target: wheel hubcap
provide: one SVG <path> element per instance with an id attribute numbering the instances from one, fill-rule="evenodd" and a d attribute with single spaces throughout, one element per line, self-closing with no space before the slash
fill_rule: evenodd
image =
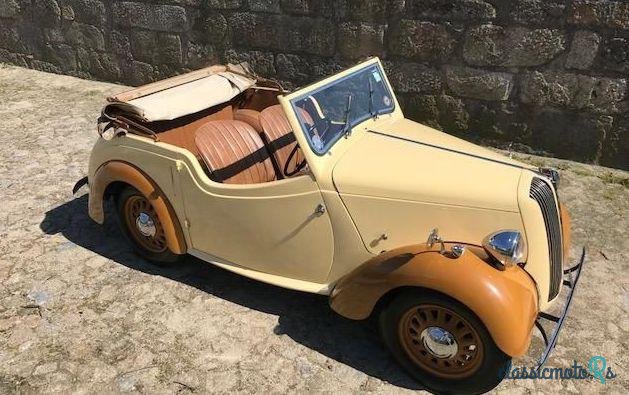
<path id="1" fill-rule="evenodd" d="M 421 332 L 420 337 L 426 350 L 431 354 L 438 358 L 450 358 L 456 355 L 458 351 L 458 345 L 452 334 L 446 330 L 440 327 L 428 327 Z"/>
<path id="2" fill-rule="evenodd" d="M 151 204 L 145 197 L 136 195 L 129 198 L 124 205 L 124 215 L 127 227 L 134 240 L 143 248 L 156 254 L 167 250 L 167 243 L 163 227 L 159 221 L 156 211 Z"/>
<path id="3" fill-rule="evenodd" d="M 155 224 L 152 218 L 146 212 L 141 212 L 138 216 L 136 220 L 136 225 L 141 234 L 148 237 L 154 237 L 157 231 Z"/>
<path id="4" fill-rule="evenodd" d="M 421 369 L 435 376 L 450 379 L 459 379 L 471 376 L 479 369 L 483 358 L 484 348 L 476 329 L 464 318 L 451 309 L 436 305 L 418 305 L 405 312 L 400 320 L 398 332 L 400 344 L 411 361 Z"/>

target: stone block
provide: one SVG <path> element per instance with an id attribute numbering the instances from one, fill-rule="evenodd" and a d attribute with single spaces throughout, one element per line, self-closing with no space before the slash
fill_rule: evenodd
<path id="1" fill-rule="evenodd" d="M 411 119 L 423 123 L 440 130 L 444 130 L 450 133 L 460 133 L 468 130 L 469 126 L 470 117 L 463 102 L 459 99 L 448 95 L 443 94 L 441 95 L 415 95 L 402 99 L 404 113 Z"/>
<path id="2" fill-rule="evenodd" d="M 185 51 L 185 67 L 192 69 L 198 69 L 220 63 L 218 56 L 214 47 L 209 45 L 191 42 L 189 42 Z"/>
<path id="3" fill-rule="evenodd" d="M 599 26 L 617 29 L 629 29 L 629 2 L 625 1 L 589 0 L 573 0 L 569 16 L 569 22 L 575 24 L 589 26 Z"/>
<path id="4" fill-rule="evenodd" d="M 257 12 L 276 13 L 280 13 L 281 10 L 280 5 L 280 0 L 248 0 L 250 10 Z"/>
<path id="5" fill-rule="evenodd" d="M 281 53 L 276 56 L 276 67 L 278 77 L 285 80 L 289 80 L 297 84 L 306 84 L 323 77 L 328 76 L 342 69 L 342 65 L 336 61 L 332 59 L 315 56 L 307 56 Z"/>
<path id="6" fill-rule="evenodd" d="M 565 1 L 531 0 L 516 0 L 513 4 L 509 6 L 510 16 L 513 21 L 524 24 L 536 24 L 540 25 L 555 24 L 559 24 L 564 20 Z"/>
<path id="7" fill-rule="evenodd" d="M 88 62 L 87 66 L 87 70 L 93 77 L 110 81 L 114 81 L 119 80 L 121 73 L 120 67 L 113 55 L 105 53 L 98 53 L 90 50 L 87 57 Z"/>
<path id="8" fill-rule="evenodd" d="M 625 170 L 629 170 L 629 115 L 623 115 L 614 118 L 611 128 L 606 134 L 606 136 L 602 146 L 602 156 L 600 162 L 601 165 L 619 168 Z"/>
<path id="9" fill-rule="evenodd" d="M 39 26 L 55 26 L 59 24 L 61 19 L 61 10 L 57 1 L 55 0 L 33 0 L 32 5 L 32 9 L 33 15 Z"/>
<path id="10" fill-rule="evenodd" d="M 599 35 L 593 32 L 582 30 L 575 32 L 574 37 L 572 41 L 571 48 L 566 60 L 566 67 L 571 68 L 584 70 L 590 68 L 593 63 L 598 52 L 599 46 L 601 40 Z"/>
<path id="11" fill-rule="evenodd" d="M 101 51 L 105 51 L 105 40 L 101 30 L 94 26 L 78 23 L 71 23 L 66 30 L 64 35 L 68 43 L 74 46 L 77 46 L 95 49 Z"/>
<path id="12" fill-rule="evenodd" d="M 124 71 L 130 84 L 134 86 L 138 86 L 152 82 L 155 80 L 155 74 L 156 72 L 153 66 L 149 64 L 137 61 L 133 61 L 127 66 L 127 70 Z"/>
<path id="13" fill-rule="evenodd" d="M 276 72 L 274 62 L 274 57 L 272 53 L 259 51 L 241 51 L 230 49 L 224 52 L 224 63 L 232 63 L 236 64 L 242 62 L 247 62 L 254 72 L 262 76 L 269 77 L 275 76 Z"/>
<path id="14" fill-rule="evenodd" d="M 492 4 L 488 2 L 480 0 L 457 0 L 453 1 L 433 0 L 409 0 L 406 2 L 410 14 L 415 17 L 424 18 L 444 19 L 449 21 L 454 20 L 470 21 L 475 20 L 488 20 L 496 18 L 496 10 Z"/>
<path id="15" fill-rule="evenodd" d="M 601 53 L 601 57 L 602 61 L 600 66 L 604 69 L 611 70 L 623 73 L 629 74 L 629 38 L 617 37 L 613 37 L 605 40 Z"/>
<path id="16" fill-rule="evenodd" d="M 204 0 L 204 3 L 207 9 L 237 9 L 241 8 L 243 4 L 243 0 Z"/>
<path id="17" fill-rule="evenodd" d="M 391 54 L 422 61 L 442 61 L 448 59 L 452 53 L 455 42 L 452 36 L 444 25 L 428 22 L 412 20 L 402 20 L 397 23 L 390 26 L 389 48 Z"/>
<path id="18" fill-rule="evenodd" d="M 382 55 L 384 47 L 384 26 L 365 22 L 347 22 L 342 24 L 339 29 L 338 46 L 339 51 L 343 57 L 350 59 L 356 59 L 368 56 L 378 56 Z"/>
<path id="19" fill-rule="evenodd" d="M 445 79 L 449 92 L 456 96 L 473 98 L 492 101 L 503 101 L 508 100 L 513 86 L 513 76 L 508 73 L 494 72 L 464 67 L 452 66 L 445 66 Z"/>
<path id="20" fill-rule="evenodd" d="M 15 0 L 0 0 L 0 17 L 5 18 L 13 18 L 17 16 L 20 12 L 20 7 L 19 3 Z"/>
<path id="21" fill-rule="evenodd" d="M 154 62 L 158 48 L 157 33 L 152 31 L 138 30 L 132 30 L 129 35 L 129 40 L 133 59 L 148 63 Z"/>
<path id="22" fill-rule="evenodd" d="M 627 94 L 627 79 L 602 78 L 568 73 L 564 74 L 553 72 L 542 73 L 538 72 L 532 72 L 524 75 L 521 82 L 520 97 L 522 102 L 539 106 L 552 106 L 603 113 L 611 113 L 618 112 L 620 103 L 624 100 Z"/>
<path id="23" fill-rule="evenodd" d="M 121 2 L 112 4 L 112 10 L 115 23 L 119 26 L 128 27 L 138 27 L 156 31 L 175 32 L 182 32 L 187 30 L 187 17 L 185 9 L 181 6 L 167 5 L 156 5 L 145 3 Z"/>
<path id="24" fill-rule="evenodd" d="M 105 25 L 106 21 L 106 11 L 104 3 L 98 0 L 67 0 L 66 5 L 70 7 L 74 16 L 73 20 L 84 23 L 98 26 Z"/>
<path id="25" fill-rule="evenodd" d="M 131 53 L 131 47 L 129 39 L 127 35 L 122 32 L 115 30 L 113 30 L 110 35 L 109 40 L 109 46 L 112 53 L 119 55 L 127 55 Z"/>
<path id="26" fill-rule="evenodd" d="M 158 34 L 158 49 L 156 59 L 157 63 L 169 65 L 177 67 L 177 66 L 181 66 L 183 57 L 182 50 L 182 44 L 180 36 L 173 34 Z"/>
<path id="27" fill-rule="evenodd" d="M 532 139 L 538 148 L 544 150 L 547 154 L 566 159 L 576 159 L 588 162 L 594 162 L 598 160 L 601 154 L 599 150 L 604 137 L 610 130 L 612 126 L 612 117 L 603 115 L 573 113 L 554 109 L 544 109 L 534 116 L 531 128 Z"/>
<path id="28" fill-rule="evenodd" d="M 23 55 L 11 52 L 7 50 L 0 48 L 0 62 L 5 63 L 12 64 L 21 67 L 28 68 L 29 66 L 25 59 Z"/>
<path id="29" fill-rule="evenodd" d="M 203 33 L 204 31 L 203 39 L 207 41 L 211 45 L 223 44 L 227 36 L 228 26 L 226 18 L 222 14 L 216 13 L 210 13 L 205 19 L 203 23 Z"/>
<path id="30" fill-rule="evenodd" d="M 281 0 L 281 9 L 285 12 L 290 14 L 301 15 L 307 15 L 312 14 L 315 9 L 315 0 Z"/>
<path id="31" fill-rule="evenodd" d="M 65 44 L 49 44 L 44 47 L 42 52 L 44 60 L 56 66 L 64 72 L 71 72 L 77 70 L 77 60 L 75 48 Z"/>
<path id="32" fill-rule="evenodd" d="M 467 32 L 463 47 L 463 57 L 469 64 L 483 66 L 524 67 L 541 65 L 549 62 L 566 49 L 566 38 L 563 31 L 552 29 L 530 29 L 519 27 L 509 28 L 493 25 L 482 25 Z"/>
<path id="33" fill-rule="evenodd" d="M 24 49 L 21 44 L 20 36 L 18 31 L 18 27 L 13 24 L 0 24 L 0 48 L 11 49 L 20 52 Z"/>
<path id="34" fill-rule="evenodd" d="M 396 93 L 420 93 L 437 92 L 441 90 L 442 86 L 441 74 L 438 70 L 422 64 L 412 63 L 385 62 L 384 65 L 389 79 Z"/>
<path id="35" fill-rule="evenodd" d="M 246 47 L 263 48 L 272 50 L 291 51 L 330 56 L 335 53 L 335 38 L 336 26 L 329 20 L 320 18 L 300 17 L 294 17 L 282 15 L 242 13 L 234 13 L 228 19 L 228 24 L 230 28 L 230 39 L 232 44 L 238 47 Z"/>

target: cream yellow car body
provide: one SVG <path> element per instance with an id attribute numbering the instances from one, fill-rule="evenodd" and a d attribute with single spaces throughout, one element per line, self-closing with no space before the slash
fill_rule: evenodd
<path id="1" fill-rule="evenodd" d="M 349 281 L 347 275 L 387 251 L 425 245 L 428 235 L 434 227 L 447 242 L 478 246 L 489 233 L 503 229 L 519 230 L 527 237 L 528 257 L 525 269 L 513 267 L 507 276 L 518 276 L 517 283 L 530 294 L 520 307 L 525 310 L 518 317 L 525 316 L 517 346 L 503 346 L 510 355 L 522 354 L 527 348 L 536 312 L 549 308 L 552 302 L 547 300 L 549 277 L 546 231 L 539 207 L 528 196 L 532 177 L 542 177 L 529 166 L 405 118 L 396 99 L 394 112 L 361 122 L 347 137 L 340 138 L 326 154 L 318 155 L 308 149 L 308 143 L 290 101 L 303 94 L 303 90 L 279 98 L 307 160 L 310 172 L 301 176 L 260 184 L 223 184 L 210 180 L 196 157 L 188 150 L 129 132 L 109 140 L 99 138 L 92 152 L 88 176 L 91 187 L 99 183 L 99 171 L 112 162 L 121 162 L 138 169 L 159 189 L 171 206 L 172 218 L 181 230 L 186 252 L 201 259 L 245 276 L 290 289 L 329 295 L 340 280 Z M 90 214 L 98 223 L 103 221 L 103 195 L 90 197 Z M 305 88 L 314 89 L 380 60 L 373 59 Z M 484 264 L 470 249 L 462 257 Z M 492 269 L 490 281 L 501 281 L 501 271 Z"/>

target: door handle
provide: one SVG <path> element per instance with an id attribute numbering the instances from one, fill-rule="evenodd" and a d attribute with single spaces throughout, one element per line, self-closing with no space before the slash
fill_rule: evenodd
<path id="1" fill-rule="evenodd" d="M 314 213 L 316 216 L 320 216 L 324 214 L 325 214 L 326 210 L 325 204 L 321 203 L 316 206 Z"/>

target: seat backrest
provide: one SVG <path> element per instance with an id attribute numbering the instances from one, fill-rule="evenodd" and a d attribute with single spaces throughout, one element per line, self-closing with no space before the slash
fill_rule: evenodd
<path id="1" fill-rule="evenodd" d="M 281 105 L 276 105 L 264 109 L 260 114 L 260 124 L 262 128 L 262 132 L 266 139 L 270 152 L 275 158 L 279 167 L 279 170 L 283 172 L 285 168 L 291 152 L 297 144 L 293 131 Z M 287 168 L 288 172 L 293 172 L 298 164 L 304 160 L 303 154 L 300 148 L 294 156 Z"/>
<path id="2" fill-rule="evenodd" d="M 167 143 L 184 148 L 191 152 L 197 157 L 199 157 L 199 153 L 196 147 L 195 138 L 197 130 L 207 122 L 226 119 L 227 120 L 233 119 L 233 110 L 231 104 L 219 110 L 215 110 L 215 108 L 210 109 L 212 112 L 197 119 L 190 119 L 195 116 L 185 116 L 180 119 L 171 121 L 161 121 L 154 123 L 148 127 L 154 130 L 166 130 L 158 134 L 159 141 Z"/>
<path id="3" fill-rule="evenodd" d="M 233 118 L 236 120 L 239 120 L 249 124 L 259 133 L 263 133 L 262 127 L 260 123 L 260 112 L 252 109 L 239 109 L 234 112 Z"/>
<path id="4" fill-rule="evenodd" d="M 219 120 L 217 121 L 210 121 L 197 130 L 195 140 L 196 146 L 201 157 L 208 168 L 210 176 L 214 181 L 233 184 L 251 184 L 269 182 L 275 180 L 276 176 L 266 148 L 257 132 L 249 125 L 241 121 L 231 120 Z"/>

